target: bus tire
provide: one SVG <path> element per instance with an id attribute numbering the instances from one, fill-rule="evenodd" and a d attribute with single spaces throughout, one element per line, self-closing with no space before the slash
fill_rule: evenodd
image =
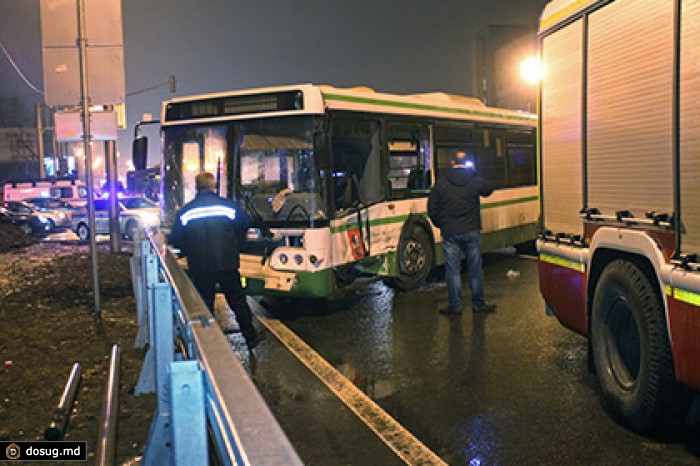
<path id="1" fill-rule="evenodd" d="M 78 236 L 80 240 L 85 241 L 89 240 L 90 236 L 90 231 L 88 226 L 84 223 L 80 223 L 77 228 L 76 230 L 77 236 Z"/>
<path id="2" fill-rule="evenodd" d="M 395 277 L 388 277 L 384 280 L 387 285 L 399 291 L 406 291 L 414 289 L 421 285 L 427 278 L 433 266 L 434 258 L 434 251 L 430 240 L 427 234 L 423 228 L 414 225 L 408 232 L 403 235 L 399 243 L 397 251 L 397 259 L 399 275 Z"/>
<path id="3" fill-rule="evenodd" d="M 619 259 L 610 263 L 603 272 L 595 292 L 591 314 L 590 335 L 594 363 L 602 395 L 603 405 L 613 418 L 624 426 L 641 433 L 654 434 L 681 424 L 689 406 L 691 398 L 690 392 L 675 381 L 673 362 L 661 297 L 643 270 L 628 260 Z"/>

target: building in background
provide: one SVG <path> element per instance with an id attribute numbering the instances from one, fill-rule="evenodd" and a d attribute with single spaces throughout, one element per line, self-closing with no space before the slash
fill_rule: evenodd
<path id="1" fill-rule="evenodd" d="M 486 104 L 491 106 L 535 112 L 537 108 L 537 83 L 529 81 L 521 75 L 523 65 L 536 67 L 537 45 L 535 29 L 528 25 L 490 25 L 478 31 L 474 43 L 474 65 L 472 70 L 473 96 L 478 98 Z"/>
<path id="2" fill-rule="evenodd" d="M 13 180 L 38 178 L 40 174 L 38 159 L 36 131 L 35 128 L 18 127 L 16 128 L 0 128 L 0 184 Z"/>

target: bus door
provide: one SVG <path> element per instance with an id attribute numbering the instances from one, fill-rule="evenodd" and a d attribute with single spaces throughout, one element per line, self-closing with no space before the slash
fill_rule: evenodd
<path id="1" fill-rule="evenodd" d="M 372 251 L 372 233 L 371 229 L 372 213 L 372 206 L 383 199 L 385 195 L 383 186 L 381 164 L 380 123 L 378 119 L 350 117 L 343 116 L 332 119 L 331 138 L 332 166 L 332 196 L 336 219 L 344 219 L 342 230 L 345 234 L 334 242 L 339 246 L 339 255 L 348 260 L 360 260 L 370 255 Z"/>

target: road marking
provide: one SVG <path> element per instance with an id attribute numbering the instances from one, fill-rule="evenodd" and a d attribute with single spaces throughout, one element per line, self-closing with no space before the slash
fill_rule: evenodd
<path id="1" fill-rule="evenodd" d="M 352 411 L 398 456 L 407 464 L 416 465 L 448 465 L 444 461 L 393 418 L 303 341 L 286 326 L 278 320 L 265 317 L 265 309 L 257 309 L 260 305 L 249 300 L 250 305 L 255 307 L 256 315 L 260 322 L 306 366 L 313 373 Z"/>

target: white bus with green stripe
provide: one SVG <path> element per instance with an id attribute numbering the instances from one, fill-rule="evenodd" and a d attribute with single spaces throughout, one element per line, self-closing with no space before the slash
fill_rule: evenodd
<path id="1" fill-rule="evenodd" d="M 241 271 L 249 294 L 323 298 L 332 297 L 369 277 L 381 277 L 388 285 L 401 290 L 413 289 L 425 281 L 433 267 L 443 263 L 440 232 L 427 219 L 427 197 L 434 182 L 448 167 L 451 154 L 462 149 L 474 156 L 477 170 L 497 188 L 482 205 L 483 245 L 486 251 L 531 240 L 536 236 L 539 206 L 536 178 L 535 136 L 536 116 L 527 113 L 488 107 L 475 99 L 439 93 L 408 95 L 381 94 L 366 88 L 345 89 L 304 84 L 176 98 L 164 103 L 161 117 L 163 152 L 163 218 L 166 229 L 178 208 L 194 196 L 194 176 L 203 170 L 216 173 L 220 195 L 242 199 L 256 220 L 241 258 Z"/>

